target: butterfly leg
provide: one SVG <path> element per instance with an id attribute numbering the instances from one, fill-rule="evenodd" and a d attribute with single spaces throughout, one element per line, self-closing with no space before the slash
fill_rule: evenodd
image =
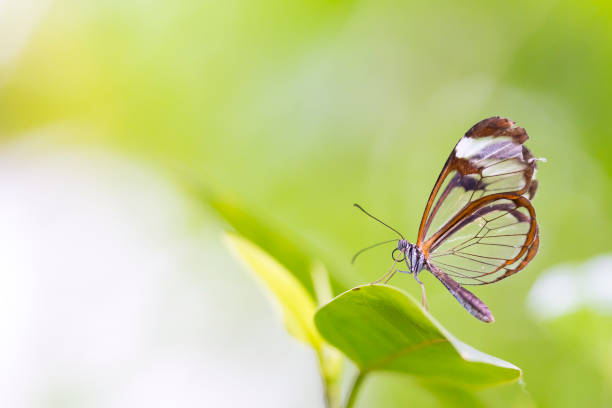
<path id="1" fill-rule="evenodd" d="M 397 260 L 395 260 L 390 270 L 383 275 L 382 277 L 375 281 L 370 284 L 377 284 L 384 280 L 385 285 L 391 278 L 392 278 L 395 273 L 394 269 L 396 264 L 397 264 Z"/>
<path id="2" fill-rule="evenodd" d="M 392 275 L 388 277 L 385 281 L 386 284 L 396 272 L 405 273 L 411 274 L 413 272 L 407 271 L 403 271 L 398 269 L 396 270 L 391 274 Z"/>
<path id="3" fill-rule="evenodd" d="M 418 273 L 415 273 L 414 276 L 416 281 L 421 285 L 422 293 L 422 303 L 426 310 L 428 310 L 428 306 L 424 284 L 418 278 Z M 411 274 L 414 273 L 411 271 L 403 271 L 398 269 L 396 272 Z"/>
<path id="4" fill-rule="evenodd" d="M 389 275 L 384 281 L 385 284 L 389 283 L 388 282 L 394 275 L 397 271 L 396 270 L 389 274 Z"/>
<path id="5" fill-rule="evenodd" d="M 422 303 L 426 310 L 428 310 L 428 305 L 426 296 L 425 287 L 423 283 L 418 278 L 418 273 L 415 273 L 414 276 L 415 280 L 420 284 L 422 291 Z"/>

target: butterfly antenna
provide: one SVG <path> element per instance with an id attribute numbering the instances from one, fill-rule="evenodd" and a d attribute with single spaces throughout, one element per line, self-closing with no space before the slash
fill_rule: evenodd
<path id="1" fill-rule="evenodd" d="M 385 226 L 390 229 L 397 233 L 402 239 L 405 239 L 403 235 L 398 231 L 392 227 L 382 221 L 376 217 L 369 213 L 365 210 L 359 205 L 355 203 L 354 206 L 361 210 L 361 211 L 367 215 Z"/>
<path id="2" fill-rule="evenodd" d="M 355 264 L 354 263 L 356 259 L 359 255 L 367 250 L 374 248 L 381 245 L 397 241 L 397 239 L 390 239 L 392 240 L 388 240 L 374 244 L 360 250 L 356 253 L 354 255 L 351 260 L 351 264 Z"/>

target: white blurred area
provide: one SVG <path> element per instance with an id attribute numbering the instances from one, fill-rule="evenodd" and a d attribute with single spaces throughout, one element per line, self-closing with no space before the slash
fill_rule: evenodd
<path id="1" fill-rule="evenodd" d="M 533 315 L 541 320 L 554 319 L 572 313 L 582 308 L 587 308 L 605 315 L 612 315 L 612 254 L 603 254 L 576 266 L 565 264 L 552 267 L 540 275 L 530 290 L 528 298 L 528 305 Z"/>
<path id="2" fill-rule="evenodd" d="M 220 226 L 203 214 L 204 221 L 194 222 L 193 206 L 173 185 L 142 164 L 98 150 L 53 147 L 34 134 L 0 150 L 0 407 L 322 407 L 320 380 L 312 351 L 290 338 L 267 297 L 220 243 Z"/>
<path id="3" fill-rule="evenodd" d="M 0 0 L 0 68 L 4 65 L 9 65 L 20 54 L 31 34 L 46 11 L 51 3 L 51 0 Z"/>

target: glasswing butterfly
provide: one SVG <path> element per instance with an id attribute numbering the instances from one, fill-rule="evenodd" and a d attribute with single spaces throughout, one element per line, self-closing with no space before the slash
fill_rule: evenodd
<path id="1" fill-rule="evenodd" d="M 436 182 L 425 207 L 415 244 L 408 242 L 401 233 L 355 204 L 361 211 L 397 233 L 400 237 L 392 253 L 393 265 L 385 275 L 374 283 L 387 283 L 396 272 L 412 274 L 422 288 L 422 303 L 427 308 L 425 288 L 418 276 L 422 269 L 430 271 L 449 291 L 470 314 L 485 322 L 493 322 L 494 318 L 486 304 L 461 285 L 482 285 L 497 282 L 522 270 L 536 255 L 539 244 L 539 230 L 534 209 L 531 203 L 538 185 L 535 179 L 537 160 L 523 144 L 528 138 L 527 132 L 509 119 L 498 117 L 491 117 L 476 124 L 460 139 L 447 160 Z M 353 262 L 359 254 L 368 249 L 397 240 L 393 239 L 376 244 L 359 251 L 353 258 Z M 396 265 L 403 262 L 407 265 L 408 271 L 396 270 Z"/>

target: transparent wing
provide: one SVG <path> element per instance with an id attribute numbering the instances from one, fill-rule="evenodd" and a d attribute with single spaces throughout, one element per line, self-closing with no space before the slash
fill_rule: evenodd
<path id="1" fill-rule="evenodd" d="M 498 281 L 518 272 L 525 267 L 537 252 L 539 241 L 537 224 L 533 207 L 526 197 L 517 197 L 507 196 L 503 198 L 493 198 L 485 201 L 474 210 L 464 214 L 435 242 L 429 248 L 428 262 L 455 279 L 458 283 L 466 285 L 488 284 Z"/>

